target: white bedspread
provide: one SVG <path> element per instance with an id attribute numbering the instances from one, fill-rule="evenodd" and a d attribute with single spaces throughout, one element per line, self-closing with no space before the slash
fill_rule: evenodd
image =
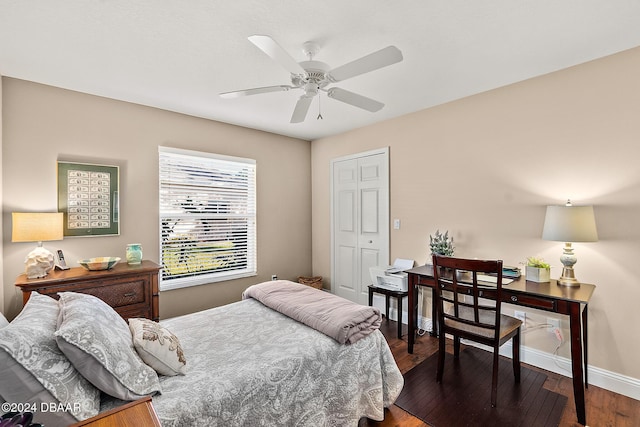
<path id="1" fill-rule="evenodd" d="M 403 386 L 403 380 L 384 337 L 379 330 L 351 345 L 346 346 L 325 335 L 267 307 L 252 298 L 243 301 L 189 315 L 162 321 L 163 325 L 177 335 L 183 347 L 187 361 L 187 372 L 185 376 L 161 377 L 162 394 L 153 397 L 153 404 L 163 426 L 315 426 L 357 426 L 359 419 L 365 416 L 375 420 L 383 420 L 385 407 L 390 406 L 397 398 Z"/>

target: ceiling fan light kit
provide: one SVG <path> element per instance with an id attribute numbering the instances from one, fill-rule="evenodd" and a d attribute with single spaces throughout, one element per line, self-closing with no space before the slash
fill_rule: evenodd
<path id="1" fill-rule="evenodd" d="M 396 46 L 389 46 L 336 68 L 331 69 L 329 65 L 323 62 L 312 59 L 321 50 L 317 43 L 310 41 L 304 42 L 302 52 L 310 59 L 298 63 L 276 42 L 271 37 L 264 35 L 253 35 L 247 39 L 290 73 L 291 85 L 282 85 L 262 87 L 222 93 L 219 95 L 224 98 L 232 98 L 274 92 L 287 91 L 291 89 L 300 89 L 304 92 L 297 101 L 290 122 L 299 123 L 304 121 L 312 101 L 321 91 L 326 92 L 328 97 L 370 112 L 375 112 L 385 107 L 383 103 L 361 95 L 336 87 L 326 88 L 331 84 L 338 82 L 388 66 L 401 61 L 403 57 L 401 52 Z"/>

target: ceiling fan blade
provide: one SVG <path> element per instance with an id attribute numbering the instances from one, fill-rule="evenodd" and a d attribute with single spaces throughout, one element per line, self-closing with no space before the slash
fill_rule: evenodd
<path id="1" fill-rule="evenodd" d="M 403 60 L 402 52 L 396 46 L 389 46 L 380 50 L 331 70 L 328 74 L 328 78 L 334 82 L 342 81 L 352 77 L 366 73 L 394 64 Z"/>
<path id="2" fill-rule="evenodd" d="M 300 123 L 304 121 L 312 101 L 314 97 L 308 97 L 304 95 L 299 98 L 296 104 L 294 111 L 291 118 L 290 123 Z"/>
<path id="3" fill-rule="evenodd" d="M 269 36 L 263 35 L 253 35 L 248 37 L 249 40 L 266 54 L 292 74 L 304 74 L 305 72 L 303 68 L 276 42 Z"/>
<path id="4" fill-rule="evenodd" d="M 354 106 L 371 112 L 376 112 L 383 108 L 384 104 L 375 100 L 363 96 L 340 88 L 332 88 L 327 91 L 327 96 L 333 99 L 335 99 Z"/>
<path id="5" fill-rule="evenodd" d="M 234 91 L 222 93 L 219 94 L 220 97 L 229 99 L 234 98 L 265 93 L 284 91 L 294 88 L 294 86 L 280 85 L 278 86 L 272 86 L 256 88 Z"/>

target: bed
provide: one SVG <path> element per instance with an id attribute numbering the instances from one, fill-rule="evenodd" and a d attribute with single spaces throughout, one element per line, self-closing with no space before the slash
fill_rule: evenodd
<path id="1" fill-rule="evenodd" d="M 253 298 L 248 298 L 232 304 L 162 321 L 159 326 L 175 334 L 186 359 L 184 375 L 158 375 L 151 388 L 136 391 L 152 391 L 154 408 L 163 426 L 192 426 L 196 425 L 219 426 L 356 426 L 363 416 L 377 421 L 384 419 L 384 408 L 392 405 L 403 387 L 403 379 L 382 333 L 375 328 L 347 344 L 340 343 L 337 339 L 291 318 Z M 99 412 L 124 404 L 122 400 L 100 392 Z M 66 424 L 55 419 L 59 414 L 41 413 L 51 419 L 37 420 L 51 426 Z M 91 374 L 74 360 L 72 364 L 80 371 L 80 378 Z M 61 338 L 67 339 L 59 324 L 55 333 L 61 348 Z M 98 324 L 103 322 L 92 306 L 89 313 Z M 136 373 L 134 382 L 147 375 Z M 0 329 L 0 348 L 2 348 L 2 329 Z M 85 341 L 101 341 L 84 337 Z M 44 307 L 38 306 L 38 312 L 42 313 Z M 36 296 L 34 302 L 44 302 Z M 305 287 L 314 292 L 324 292 Z M 128 396 L 127 401 L 137 396 Z"/>

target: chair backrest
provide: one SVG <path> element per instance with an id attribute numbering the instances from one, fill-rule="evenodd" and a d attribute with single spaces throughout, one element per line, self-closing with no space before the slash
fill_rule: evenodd
<path id="1" fill-rule="evenodd" d="M 461 331 L 460 335 L 490 345 L 499 339 L 502 284 L 502 260 L 489 260 L 467 259 L 433 255 L 434 277 L 437 284 L 438 314 L 442 333 L 452 328 Z M 490 275 L 495 277 L 496 283 L 483 283 L 478 279 L 478 275 Z M 488 293 L 495 293 L 495 303 L 482 299 Z"/>

